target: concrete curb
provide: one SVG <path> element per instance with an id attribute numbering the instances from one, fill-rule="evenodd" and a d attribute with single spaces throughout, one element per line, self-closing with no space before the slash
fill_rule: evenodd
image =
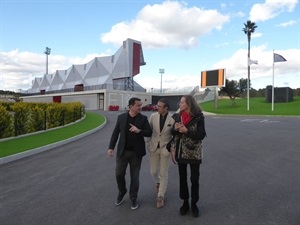
<path id="1" fill-rule="evenodd" d="M 217 114 L 203 111 L 203 114 L 206 115 L 217 115 Z"/>
<path id="2" fill-rule="evenodd" d="M 107 124 L 107 120 L 105 116 L 105 120 L 103 124 L 98 127 L 81 134 L 70 138 L 68 139 L 57 142 L 44 146 L 29 150 L 19 153 L 1 158 L 0 159 L 0 165 L 1 165 L 17 160 L 36 154 L 52 149 L 56 147 L 61 146 L 76 140 L 80 139 L 93 133 L 101 129 Z"/>

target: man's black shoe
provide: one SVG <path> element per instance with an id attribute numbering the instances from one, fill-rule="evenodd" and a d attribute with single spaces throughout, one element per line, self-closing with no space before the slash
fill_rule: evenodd
<path id="1" fill-rule="evenodd" d="M 189 210 L 189 204 L 188 200 L 184 200 L 184 202 L 180 209 L 180 214 L 183 215 L 187 214 L 187 213 Z"/>
<path id="2" fill-rule="evenodd" d="M 137 209 L 139 206 L 139 205 L 136 199 L 132 199 L 131 202 L 132 200 L 131 209 L 133 210 Z"/>
<path id="3" fill-rule="evenodd" d="M 125 196 L 126 192 L 124 193 L 119 192 L 118 196 L 115 202 L 116 203 L 114 204 L 118 206 L 122 204 L 124 196 Z"/>
<path id="4" fill-rule="evenodd" d="M 197 203 L 191 202 L 191 208 L 193 216 L 193 217 L 197 218 L 199 215 L 199 210 L 196 204 Z"/>

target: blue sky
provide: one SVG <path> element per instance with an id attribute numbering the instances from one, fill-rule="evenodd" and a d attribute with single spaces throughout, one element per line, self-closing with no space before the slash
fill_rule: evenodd
<path id="1" fill-rule="evenodd" d="M 251 82 L 253 88 L 260 89 L 272 84 L 273 66 L 273 51 L 286 58 L 287 62 L 278 62 L 274 64 L 274 87 L 283 87 L 300 88 L 300 9 L 299 0 L 221 0 L 164 1 L 126 0 L 88 0 L 84 1 L 68 0 L 17 0 L 2 0 L 0 15 L 0 41 L 1 66 L 0 89 L 16 91 L 30 89 L 33 77 L 42 77 L 46 70 L 46 57 L 44 53 L 46 46 L 51 48 L 48 71 L 50 74 L 59 69 L 67 69 L 73 64 L 85 64 L 96 56 L 112 55 L 118 50 L 124 40 L 130 38 L 141 41 L 146 65 L 141 67 L 140 74 L 133 79 L 147 89 L 160 89 L 161 76 L 159 72 L 160 67 L 166 70 L 162 77 L 163 88 L 176 88 L 200 86 L 200 77 L 201 71 L 222 68 L 226 68 L 226 78 L 230 80 L 238 80 L 242 78 L 247 78 L 247 36 L 243 33 L 244 23 L 249 19 L 258 26 L 251 40 L 251 60 L 258 60 L 258 65 L 251 65 Z"/>

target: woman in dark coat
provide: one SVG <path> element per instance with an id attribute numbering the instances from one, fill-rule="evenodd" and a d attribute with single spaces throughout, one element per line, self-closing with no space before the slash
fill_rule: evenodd
<path id="1" fill-rule="evenodd" d="M 184 215 L 188 212 L 190 207 L 189 200 L 189 191 L 187 179 L 187 165 L 190 165 L 191 178 L 190 176 L 191 184 L 191 207 L 194 218 L 199 216 L 199 211 L 197 205 L 199 198 L 199 187 L 200 165 L 202 161 L 202 141 L 206 135 L 204 117 L 201 109 L 192 95 L 184 95 L 181 99 L 179 104 L 180 112 L 173 115 L 175 122 L 172 132 L 174 138 L 171 145 L 172 158 L 174 162 L 178 164 L 180 187 L 180 197 L 184 202 L 180 209 L 180 214 Z"/>

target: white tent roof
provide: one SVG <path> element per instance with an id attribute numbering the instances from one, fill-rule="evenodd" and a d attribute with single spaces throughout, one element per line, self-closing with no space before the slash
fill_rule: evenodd
<path id="1" fill-rule="evenodd" d="M 34 93 L 42 91 L 40 90 L 51 91 L 59 91 L 65 89 L 72 89 L 76 85 L 81 84 L 85 87 L 94 86 L 96 87 L 105 84 L 112 86 L 114 80 L 119 79 L 123 80 L 126 78 L 131 78 L 139 73 L 139 67 L 145 64 L 142 51 L 141 43 L 131 39 L 127 39 L 114 55 L 102 57 L 95 57 L 94 59 L 87 63 L 79 65 L 73 65 L 66 70 L 58 70 L 53 74 L 45 74 L 40 82 L 38 77 L 34 81 L 32 87 L 29 91 L 29 93 Z M 122 81 L 118 81 L 117 83 L 122 83 Z"/>

